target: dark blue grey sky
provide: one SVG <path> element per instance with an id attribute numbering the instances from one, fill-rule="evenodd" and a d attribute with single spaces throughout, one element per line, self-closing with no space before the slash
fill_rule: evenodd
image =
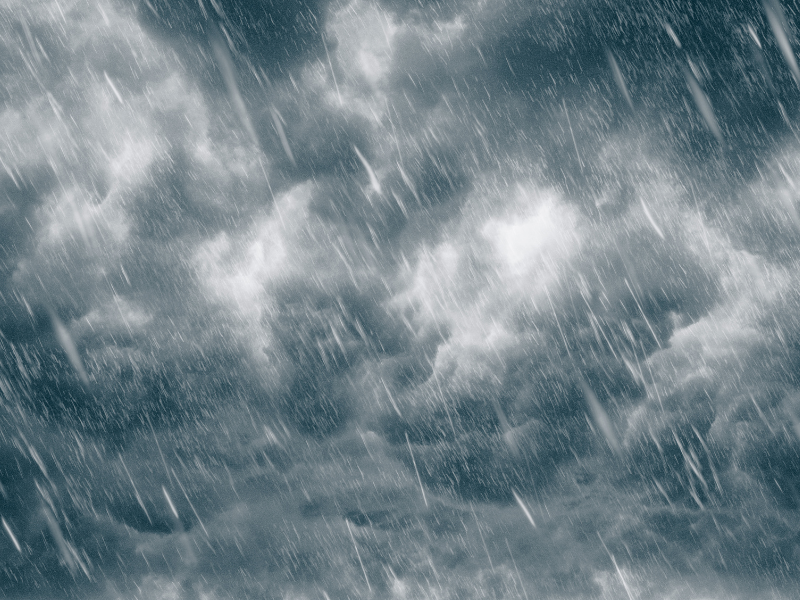
<path id="1" fill-rule="evenodd" d="M 797 595 L 800 552 L 800 137 L 799 14 L 787 3 L 426 1 L 10 0 L 0 13 L 0 595 L 13 599 L 609 599 L 791 599 Z"/>

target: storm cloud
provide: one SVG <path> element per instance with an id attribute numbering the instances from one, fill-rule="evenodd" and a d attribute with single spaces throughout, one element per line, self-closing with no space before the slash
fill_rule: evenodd
<path id="1" fill-rule="evenodd" d="M 800 147 L 796 135 L 798 96 L 783 39 L 794 48 L 798 15 L 779 3 L 605 2 L 352 1 L 348 2 L 120 1 L 89 2 L 12 2 L 0 11 L 0 412 L 0 587 L 9 598 L 792 598 L 797 588 L 800 520 L 800 332 L 798 278 Z"/>

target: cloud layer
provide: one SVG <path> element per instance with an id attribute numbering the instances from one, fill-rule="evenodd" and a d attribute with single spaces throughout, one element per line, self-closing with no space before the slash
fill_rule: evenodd
<path id="1" fill-rule="evenodd" d="M 797 95 L 776 34 L 793 37 L 797 15 L 777 5 L 742 1 L 715 8 L 704 3 L 446 2 L 169 2 L 16 3 L 1 10 L 0 43 L 2 57 L 0 172 L 0 586 L 10 598 L 791 598 L 796 587 L 800 498 L 800 326 L 798 319 Z"/>

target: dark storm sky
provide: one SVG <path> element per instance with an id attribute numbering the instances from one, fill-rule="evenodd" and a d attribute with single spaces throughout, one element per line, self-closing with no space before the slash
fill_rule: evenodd
<path id="1" fill-rule="evenodd" d="M 562 599 L 793 598 L 800 575 L 800 209 L 799 71 L 793 60 L 799 14 L 778 2 L 530 2 L 133 0 L 11 2 L 0 9 L 0 593 L 9 598 Z"/>

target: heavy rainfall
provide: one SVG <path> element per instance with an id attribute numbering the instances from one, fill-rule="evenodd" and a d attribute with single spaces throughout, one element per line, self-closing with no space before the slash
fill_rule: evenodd
<path id="1" fill-rule="evenodd" d="M 0 15 L 0 595 L 10 599 L 561 600 L 789 600 L 800 591 L 800 15 L 787 0 L 674 1 L 546 0 L 5 0 Z"/>

